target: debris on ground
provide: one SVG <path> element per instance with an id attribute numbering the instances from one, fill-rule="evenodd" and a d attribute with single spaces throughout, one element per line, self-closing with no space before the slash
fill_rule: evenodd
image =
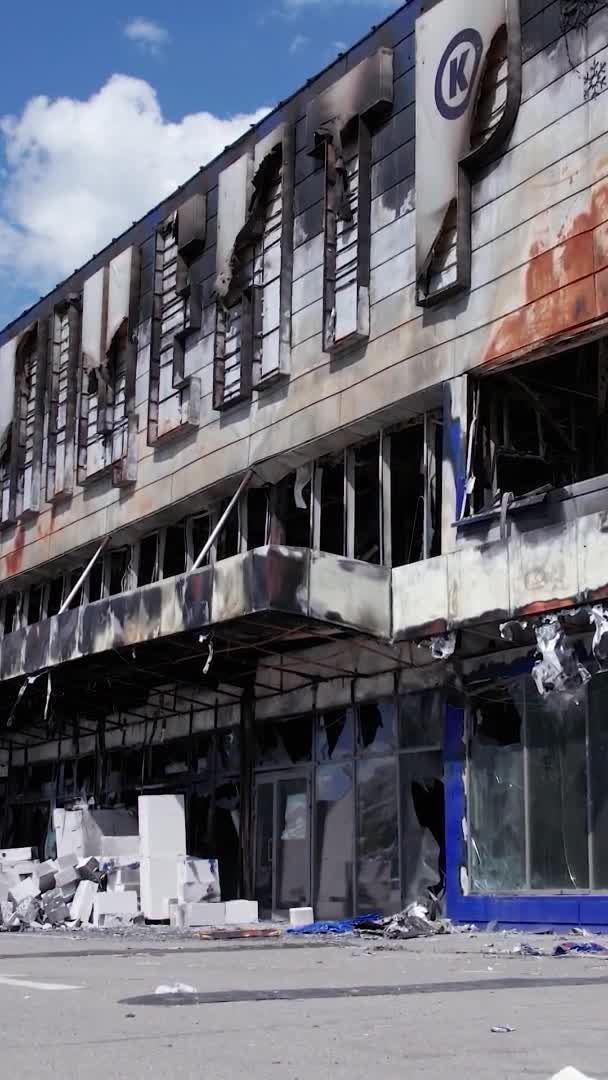
<path id="1" fill-rule="evenodd" d="M 592 1079 L 571 1066 L 567 1066 L 562 1070 L 551 1078 L 551 1080 L 592 1080 Z"/>
<path id="2" fill-rule="evenodd" d="M 158 986 L 155 991 L 155 995 L 182 994 L 194 994 L 198 993 L 197 989 L 187 984 L 181 983 L 176 983 L 172 985 L 166 985 L 162 984 Z"/>
<path id="3" fill-rule="evenodd" d="M 608 947 L 597 942 L 591 941 L 561 941 L 553 948 L 553 955 L 558 957 L 565 956 L 575 953 L 598 955 L 608 955 Z"/>
<path id="4" fill-rule="evenodd" d="M 387 921 L 383 916 L 377 913 L 371 913 L 348 919 L 338 920 L 317 921 L 304 926 L 290 927 L 286 930 L 288 934 L 321 935 L 341 935 L 353 933 L 359 930 L 364 930 L 368 932 L 375 932 L 374 928 Z"/>
<path id="5" fill-rule="evenodd" d="M 491 1028 L 491 1032 L 501 1034 L 511 1033 L 515 1031 L 515 1028 L 507 1025 L 502 1026 L 494 1026 Z"/>
<path id="6" fill-rule="evenodd" d="M 214 928 L 196 931 L 194 936 L 202 940 L 233 940 L 256 939 L 278 938 L 282 936 L 283 932 L 282 928 L 272 927 L 235 927 L 230 929 Z"/>

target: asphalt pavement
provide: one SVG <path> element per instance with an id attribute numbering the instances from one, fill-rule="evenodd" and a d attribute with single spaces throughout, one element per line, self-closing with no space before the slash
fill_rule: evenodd
<path id="1" fill-rule="evenodd" d="M 567 1064 L 598 1080 L 608 1076 L 608 959 L 601 956 L 529 956 L 513 951 L 522 940 L 550 954 L 556 940 L 545 936 L 462 934 L 396 944 L 365 940 L 213 943 L 148 930 L 133 934 L 78 934 L 60 931 L 0 935 L 0 996 L 2 1076 L 17 1076 L 21 1080 L 79 1076 L 92 1080 L 148 1077 L 214 1080 L 343 1080 L 425 1077 L 430 1080 L 550 1078 Z M 173 988 L 180 983 L 182 992 L 156 994 L 158 986 Z"/>

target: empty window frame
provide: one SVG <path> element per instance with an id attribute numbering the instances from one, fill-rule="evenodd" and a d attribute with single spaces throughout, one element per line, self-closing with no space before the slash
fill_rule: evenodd
<path id="1" fill-rule="evenodd" d="M 439 525 L 441 514 L 441 479 L 442 427 L 440 413 L 427 413 L 418 421 L 383 436 L 383 464 L 385 475 L 383 496 L 384 530 L 384 556 L 386 565 L 396 567 L 420 561 L 441 554 L 441 531 Z"/>
<path id="2" fill-rule="evenodd" d="M 81 315 L 81 302 L 79 297 L 70 297 L 55 309 L 52 318 L 52 334 L 49 388 L 48 444 L 47 449 L 47 501 L 71 495 L 74 487 L 75 450 Z"/>
<path id="3" fill-rule="evenodd" d="M 184 573 L 186 569 L 187 554 L 186 533 L 185 523 L 171 525 L 164 529 L 161 536 L 162 556 L 162 573 L 163 579 L 174 577 Z"/>
<path id="4" fill-rule="evenodd" d="M 151 339 L 148 420 L 148 441 L 151 446 L 161 438 L 191 427 L 198 427 L 200 416 L 201 379 L 186 375 L 186 346 L 189 335 L 201 328 L 201 286 L 194 280 L 193 265 L 204 249 L 206 225 L 206 199 L 202 193 L 193 196 L 168 218 L 156 234 L 155 288 Z"/>
<path id="5" fill-rule="evenodd" d="M 314 545 L 315 549 L 338 555 L 345 555 L 346 535 L 346 472 L 344 451 L 317 463 L 315 471 L 315 490 Z"/>
<path id="6" fill-rule="evenodd" d="M 128 422 L 127 399 L 128 358 L 130 346 L 128 339 L 128 325 L 125 320 L 115 337 L 104 368 L 95 370 L 84 376 L 86 385 L 83 389 L 83 411 L 86 415 L 86 456 L 87 478 L 94 477 L 114 467 L 121 475 L 128 451 Z"/>
<path id="7" fill-rule="evenodd" d="M 154 582 L 158 580 L 160 575 L 159 558 L 159 533 L 154 533 L 141 539 L 138 547 L 137 585 L 140 587 Z"/>
<path id="8" fill-rule="evenodd" d="M 268 518 L 269 510 L 268 489 L 264 487 L 249 487 L 243 497 L 243 505 L 241 509 L 241 551 L 251 550 L 266 545 L 268 537 L 269 522 Z"/>

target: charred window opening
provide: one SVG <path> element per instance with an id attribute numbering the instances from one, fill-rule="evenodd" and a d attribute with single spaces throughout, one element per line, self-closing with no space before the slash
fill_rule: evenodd
<path id="1" fill-rule="evenodd" d="M 155 288 L 152 323 L 148 421 L 148 441 L 152 445 L 164 436 L 168 436 L 188 427 L 197 427 L 200 419 L 200 378 L 186 375 L 186 346 L 189 335 L 201 328 L 202 298 L 200 284 L 195 278 L 194 267 L 204 248 L 206 224 L 206 201 L 203 194 L 193 196 L 165 221 L 156 234 Z"/>
<path id="2" fill-rule="evenodd" d="M 184 573 L 186 569 L 186 557 L 187 553 L 186 540 L 186 530 L 184 524 L 167 526 L 165 534 L 163 562 L 163 579 L 174 577 Z"/>
<path id="3" fill-rule="evenodd" d="M 20 598 L 20 594 L 16 593 L 11 593 L 5 599 L 3 617 L 3 631 L 5 635 L 12 633 L 14 629 L 17 629 L 17 618 Z"/>
<path id="4" fill-rule="evenodd" d="M 471 467 L 467 485 L 469 514 L 488 510 L 499 505 L 504 496 L 522 497 L 547 489 L 564 487 L 608 472 L 608 440 L 606 423 L 608 358 L 604 341 L 484 378 L 473 385 L 470 405 L 471 421 L 469 433 Z"/>
<path id="5" fill-rule="evenodd" d="M 190 519 L 189 528 L 191 534 L 190 549 L 190 555 L 192 564 L 198 558 L 209 538 L 212 526 L 209 513 L 205 513 Z M 210 560 L 210 551 L 205 557 L 203 565 L 207 565 Z"/>
<path id="6" fill-rule="evenodd" d="M 214 408 L 219 410 L 249 399 L 253 387 L 280 373 L 281 271 L 283 216 L 283 148 L 280 142 L 263 159 L 252 181 L 252 192 L 245 223 L 236 237 L 226 277 L 218 281 L 214 375 Z"/>
<path id="7" fill-rule="evenodd" d="M 48 325 L 46 320 L 39 320 L 15 341 L 5 347 L 14 350 L 14 379 L 5 389 L 7 397 L 11 399 L 9 408 L 5 405 L 2 411 L 9 421 L 0 434 L 0 525 L 40 511 L 40 495 L 43 443 L 45 427 L 45 411 Z"/>
<path id="8" fill-rule="evenodd" d="M 143 586 L 159 580 L 159 538 L 157 532 L 142 539 L 139 546 L 139 554 L 138 577 L 137 582 L 138 586 Z"/>
<path id="9" fill-rule="evenodd" d="M 375 564 L 382 562 L 381 537 L 381 500 L 379 438 L 354 449 L 354 558 Z"/>
<path id="10" fill-rule="evenodd" d="M 13 426 L 11 423 L 2 435 L 2 441 L 0 444 L 0 522 L 5 523 L 11 521 L 11 468 L 10 470 Z"/>
<path id="11" fill-rule="evenodd" d="M 298 547 L 311 547 L 311 508 L 312 470 L 310 466 L 305 466 L 300 470 L 287 476 L 283 481 L 284 497 L 284 543 L 289 546 Z"/>
<path id="12" fill-rule="evenodd" d="M 356 120 L 341 132 L 338 124 L 332 124 L 316 135 L 319 151 L 323 154 L 325 174 L 325 216 L 323 319 L 323 349 L 328 352 L 347 347 L 369 335 L 370 218 L 371 196 L 371 136 L 369 126 L 362 120 Z"/>
<path id="13" fill-rule="evenodd" d="M 127 379 L 129 346 L 128 333 L 128 321 L 124 320 L 113 340 L 105 363 L 85 376 L 87 400 L 86 407 L 87 418 L 86 457 L 88 478 L 114 466 L 119 468 L 127 455 L 128 445 Z"/>
<path id="14" fill-rule="evenodd" d="M 392 434 L 390 438 L 391 490 L 391 521 L 392 565 L 396 567 L 416 562 L 423 558 L 425 488 L 424 465 L 424 425 L 417 424 Z"/>
<path id="15" fill-rule="evenodd" d="M 52 501 L 56 498 L 70 496 L 74 486 L 77 402 L 78 394 L 81 321 L 81 297 L 73 297 L 56 308 L 51 320 L 53 331 L 50 362 L 48 435 L 47 452 L 47 500 Z"/>
<path id="16" fill-rule="evenodd" d="M 64 581 L 63 576 L 51 580 L 48 587 L 47 610 L 47 616 L 51 617 L 57 614 L 62 604 Z"/>
<path id="17" fill-rule="evenodd" d="M 99 557 L 93 565 L 90 571 L 87 579 L 88 589 L 88 602 L 91 603 L 101 599 L 103 590 L 103 560 Z"/>
<path id="18" fill-rule="evenodd" d="M 32 625 L 40 621 L 42 617 L 44 593 L 44 586 L 39 585 L 37 586 L 32 586 L 29 591 L 27 614 L 27 621 L 28 625 Z"/>
<path id="19" fill-rule="evenodd" d="M 128 591 L 130 587 L 130 548 L 124 548 L 111 551 L 106 558 L 106 595 L 110 596 L 119 594 Z"/>
<path id="20" fill-rule="evenodd" d="M 71 591 L 77 583 L 84 569 L 84 566 L 70 572 L 65 578 L 64 589 L 64 602 Z M 69 609 L 75 608 L 81 605 L 84 599 L 84 586 L 81 586 L 72 598 L 69 605 Z"/>
<path id="21" fill-rule="evenodd" d="M 220 560 L 236 555 L 239 551 L 239 536 L 240 532 L 239 521 L 239 514 L 234 507 L 218 537 L 217 542 L 217 559 Z M 218 518 L 222 515 L 226 509 L 229 503 L 230 499 L 225 499 L 220 504 L 218 511 Z"/>
<path id="22" fill-rule="evenodd" d="M 266 488 L 249 488 L 246 495 L 247 503 L 247 549 L 251 550 L 266 545 L 268 536 L 268 494 Z"/>
<path id="23" fill-rule="evenodd" d="M 340 454 L 337 458 L 324 460 L 318 467 L 320 494 L 320 529 L 319 546 L 321 551 L 341 555 L 345 555 L 345 470 L 344 455 Z"/>

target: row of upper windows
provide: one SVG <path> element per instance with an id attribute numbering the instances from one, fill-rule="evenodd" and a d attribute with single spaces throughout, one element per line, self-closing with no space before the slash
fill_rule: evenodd
<path id="1" fill-rule="evenodd" d="M 206 555 L 206 564 L 269 544 L 309 548 L 371 563 L 398 566 L 418 561 L 440 553 L 441 471 L 441 423 L 438 416 L 431 414 L 405 427 L 381 433 L 378 437 L 301 468 L 270 487 L 250 487 L 242 496 Z M 83 585 L 71 598 L 69 607 L 75 607 L 188 572 L 204 547 L 230 500 L 225 500 L 206 511 L 153 532 L 131 546 L 108 550 L 97 559 Z M 52 579 L 32 585 L 26 591 L 10 593 L 0 600 L 0 635 L 7 634 L 57 614 L 76 587 L 84 568 L 79 567 Z"/>

